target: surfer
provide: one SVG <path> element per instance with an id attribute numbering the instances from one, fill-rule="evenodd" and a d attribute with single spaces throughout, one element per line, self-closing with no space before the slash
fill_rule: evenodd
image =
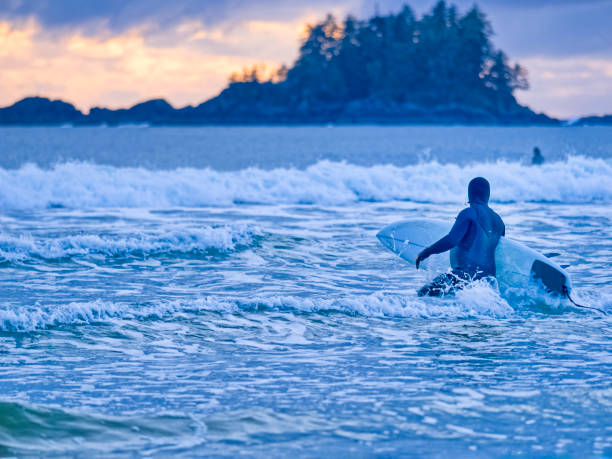
<path id="1" fill-rule="evenodd" d="M 536 145 L 533 150 L 533 154 L 531 162 L 532 165 L 536 165 L 538 166 L 543 164 L 545 160 L 539 148 Z"/>
<path id="2" fill-rule="evenodd" d="M 437 277 L 430 283 L 422 287 L 418 292 L 418 296 L 442 296 L 462 288 L 469 282 L 489 276 L 495 276 L 496 272 L 494 252 L 500 237 L 505 235 L 505 226 L 500 216 L 487 205 L 490 195 L 490 186 L 488 181 L 480 176 L 471 180 L 468 187 L 469 207 L 461 211 L 457 217 L 455 223 L 448 234 L 435 243 L 421 251 L 416 260 L 417 270 L 422 261 L 432 255 L 451 250 L 451 272 L 443 274 Z"/>

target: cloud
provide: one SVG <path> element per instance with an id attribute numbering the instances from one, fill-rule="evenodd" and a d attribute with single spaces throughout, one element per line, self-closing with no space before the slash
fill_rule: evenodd
<path id="1" fill-rule="evenodd" d="M 0 66 L 4 70 L 0 83 L 0 106 L 8 105 L 25 96 L 38 94 L 67 100 L 85 110 L 94 105 L 122 107 L 153 97 L 164 97 L 177 106 L 196 104 L 215 95 L 224 88 L 231 73 L 240 71 L 246 66 L 263 64 L 272 71 L 283 63 L 291 64 L 295 58 L 306 23 L 314 23 L 326 13 L 328 7 L 316 10 L 317 0 L 308 5 L 296 3 L 279 6 L 272 1 L 262 1 L 255 7 L 254 3 L 241 0 L 210 2 L 183 0 L 172 1 L 140 0 L 89 2 L 66 0 L 8 0 L 0 4 Z M 335 6 L 334 13 L 345 14 L 341 6 Z"/>
<path id="2" fill-rule="evenodd" d="M 519 100 L 535 109 L 563 118 L 569 118 L 581 115 L 602 114 L 610 113 L 612 106 L 612 59 L 608 59 L 584 57 L 573 57 L 564 59 L 544 57 L 527 58 L 522 62 L 530 71 L 531 90 L 519 92 Z"/>
<path id="3" fill-rule="evenodd" d="M 0 5 L 0 18 L 15 20 L 34 17 L 44 28 L 82 28 L 86 26 L 96 33 L 102 28 L 113 33 L 123 33 L 133 28 L 146 24 L 158 29 L 170 28 L 189 20 L 196 20 L 207 26 L 242 22 L 246 20 L 266 20 L 291 21 L 309 11 L 343 10 L 352 4 L 352 0 L 338 0 L 334 2 L 327 0 L 301 0 L 280 2 L 276 0 L 138 0 L 114 0 L 94 1 L 72 0 L 4 0 Z"/>
<path id="4" fill-rule="evenodd" d="M 72 0 L 3 0 L 0 4 L 0 17 L 10 21 L 34 19 L 45 29 L 78 30 L 85 35 L 122 34 L 137 27 L 145 34 L 157 34 L 189 21 L 196 21 L 206 27 L 235 27 L 247 21 L 293 22 L 298 18 L 315 15 L 320 17 L 328 11 L 342 15 L 349 13 L 364 17 L 371 15 L 377 10 L 382 13 L 399 10 L 404 4 L 408 4 L 421 14 L 431 9 L 437 0 L 284 0 L 114 0 L 94 1 Z M 491 20 L 496 34 L 496 44 L 514 58 L 542 55 L 554 56 L 585 55 L 612 55 L 612 29 L 609 24 L 612 13 L 612 2 L 608 0 L 489 0 L 477 2 Z M 473 6 L 474 0 L 449 0 L 448 4 L 456 4 L 463 12 Z"/>
<path id="5" fill-rule="evenodd" d="M 93 105 L 121 107 L 152 97 L 165 97 L 172 103 L 178 106 L 197 103 L 216 94 L 225 86 L 228 77 L 232 72 L 241 70 L 243 66 L 263 62 L 272 68 L 277 65 L 276 61 L 241 53 L 227 54 L 206 51 L 177 44 L 151 46 L 137 28 L 109 37 L 90 37 L 77 32 L 57 37 L 50 43 L 41 31 L 41 26 L 32 20 L 17 26 L 6 22 L 0 22 L 0 63 L 3 69 L 0 85 L 0 105 L 7 105 L 26 95 L 42 94 L 71 101 L 81 108 L 86 109 Z M 274 31 L 274 25 L 258 24 L 246 30 L 253 42 L 261 42 Z M 287 41 L 282 28 L 275 33 Z M 240 42 L 243 38 L 230 38 Z M 184 34 L 184 30 L 175 33 Z"/>
<path id="6" fill-rule="evenodd" d="M 491 16 L 496 34 L 496 44 L 516 58 L 522 59 L 526 57 L 541 56 L 564 58 L 572 56 L 606 56 L 612 58 L 612 28 L 609 23 L 612 16 L 612 1 L 595 1 L 573 2 L 563 1 L 558 3 L 548 2 L 537 8 L 517 8 L 506 6 L 492 10 Z"/>

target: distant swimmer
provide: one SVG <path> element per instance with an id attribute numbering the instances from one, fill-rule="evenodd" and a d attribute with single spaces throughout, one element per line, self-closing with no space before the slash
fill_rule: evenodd
<path id="1" fill-rule="evenodd" d="M 505 235 L 505 226 L 500 216 L 488 206 L 490 194 L 490 186 L 488 181 L 480 176 L 470 181 L 468 188 L 468 194 L 470 206 L 459 213 L 453 226 L 448 234 L 432 245 L 421 251 L 416 260 L 417 270 L 422 261 L 432 255 L 451 250 L 450 262 L 452 270 L 435 278 L 432 282 L 422 287 L 418 292 L 418 296 L 442 296 L 463 288 L 468 282 L 496 274 L 495 257 L 495 251 L 500 237 Z"/>
<path id="2" fill-rule="evenodd" d="M 531 161 L 532 165 L 539 165 L 543 164 L 545 160 L 539 148 L 536 145 L 533 150 L 533 156 Z"/>

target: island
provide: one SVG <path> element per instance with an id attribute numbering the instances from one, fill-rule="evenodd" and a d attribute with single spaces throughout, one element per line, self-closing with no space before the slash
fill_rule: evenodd
<path id="1" fill-rule="evenodd" d="M 310 28 L 300 47 L 298 57 L 291 67 L 283 66 L 271 75 L 267 75 L 257 66 L 231 76 L 227 86 L 220 94 L 198 105 L 176 108 L 163 99 L 150 100 L 126 109 L 91 108 L 88 113 L 83 113 L 67 102 L 40 97 L 29 97 L 0 110 L 0 125 L 71 125 L 75 126 L 136 124 L 159 125 L 270 124 L 356 124 L 360 123 L 429 124 L 562 125 L 561 121 L 518 104 L 514 91 L 528 89 L 527 72 L 518 64 L 510 64 L 507 55 L 492 44 L 492 27 L 484 14 L 476 5 L 461 15 L 455 6 L 441 1 L 419 19 L 408 5 L 397 12 L 361 20 L 349 16 L 339 23 L 332 14 Z M 611 116 L 575 120 L 572 125 L 610 122 Z"/>

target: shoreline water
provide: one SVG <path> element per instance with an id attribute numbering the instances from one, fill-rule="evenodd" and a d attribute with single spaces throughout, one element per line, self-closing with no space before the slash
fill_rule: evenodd
<path id="1" fill-rule="evenodd" d="M 464 206 L 467 182 L 475 173 L 490 178 L 494 209 L 505 219 L 507 235 L 543 253 L 557 252 L 556 262 L 568 265 L 577 301 L 612 312 L 611 230 L 612 170 L 608 129 L 578 130 L 520 129 L 435 128 L 424 130 L 373 128 L 367 129 L 231 129 L 232 144 L 222 129 L 120 129 L 116 130 L 0 129 L 0 143 L 8 154 L 0 160 L 0 313 L 0 455 L 86 455 L 116 457 L 138 454 L 185 457 L 250 455 L 255 457 L 343 455 L 442 455 L 451 450 L 462 456 L 538 455 L 605 456 L 612 452 L 612 440 L 606 420 L 611 409 L 611 319 L 534 289 L 501 292 L 479 283 L 450 299 L 418 298 L 416 292 L 429 278 L 383 248 L 374 235 L 389 223 L 414 216 L 451 221 Z M 547 162 L 533 168 L 522 147 L 538 142 Z M 224 169 L 215 167 L 215 157 L 236 159 Z"/>

